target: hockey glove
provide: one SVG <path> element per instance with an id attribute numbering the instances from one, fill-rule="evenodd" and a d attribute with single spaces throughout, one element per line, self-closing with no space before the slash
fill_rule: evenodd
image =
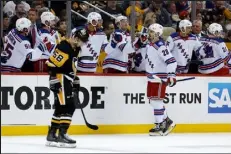
<path id="1" fill-rule="evenodd" d="M 175 74 L 174 75 L 172 74 L 168 76 L 167 83 L 169 87 L 172 87 L 176 85 L 176 81 Z"/>
<path id="2" fill-rule="evenodd" d="M 37 47 L 41 52 L 45 52 L 48 51 L 46 47 L 43 43 L 40 43 Z"/>
<path id="3" fill-rule="evenodd" d="M 146 45 L 148 42 L 148 34 L 146 33 L 142 33 L 144 34 L 141 34 L 139 38 L 142 45 Z"/>
<path id="4" fill-rule="evenodd" d="M 50 86 L 50 90 L 54 92 L 55 93 L 59 93 L 62 89 L 61 90 L 62 86 L 59 80 L 55 77 L 50 77 L 50 82 L 49 80 Z"/>
<path id="5" fill-rule="evenodd" d="M 6 63 L 9 58 L 9 55 L 6 51 L 2 51 L 1 56 L 1 63 Z"/>
<path id="6" fill-rule="evenodd" d="M 8 56 L 2 56 L 1 54 L 1 63 L 6 63 L 8 59 Z"/>
<path id="7" fill-rule="evenodd" d="M 72 88 L 72 92 L 78 93 L 80 89 L 80 81 L 79 77 L 75 76 L 75 77 L 72 83 L 73 87 Z"/>
<path id="8" fill-rule="evenodd" d="M 116 33 L 116 32 L 112 34 L 112 38 L 111 43 L 112 48 L 116 48 L 117 43 L 121 42 L 123 38 L 122 34 L 120 33 Z"/>
<path id="9" fill-rule="evenodd" d="M 139 67 L 143 59 L 142 54 L 140 53 L 136 53 L 134 59 L 134 63 L 136 67 Z"/>

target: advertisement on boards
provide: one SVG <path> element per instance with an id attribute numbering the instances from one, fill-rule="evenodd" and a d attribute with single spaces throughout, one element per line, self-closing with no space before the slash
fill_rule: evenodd
<path id="1" fill-rule="evenodd" d="M 80 92 L 80 100 L 85 113 L 89 121 L 93 123 L 106 125 L 115 124 L 150 124 L 154 123 L 153 110 L 146 97 L 146 86 L 147 82 L 146 77 L 142 76 L 80 76 L 81 85 Z M 231 83 L 230 78 L 223 78 L 224 85 L 217 82 L 221 79 L 215 78 L 197 77 L 196 79 L 185 82 L 180 82 L 172 88 L 168 87 L 166 97 L 164 100 L 168 114 L 176 123 L 187 124 L 196 123 L 224 123 L 231 122 L 230 114 L 230 86 L 225 83 Z M 1 100 L 2 119 L 1 123 L 5 125 L 16 124 L 45 125 L 50 124 L 50 119 L 53 113 L 53 106 L 54 98 L 53 94 L 49 89 L 49 78 L 45 75 L 15 75 L 11 76 L 7 75 L 2 75 Z M 72 120 L 73 125 L 77 124 L 80 125 L 84 123 L 81 113 L 77 107 L 77 109 Z M 211 114 L 215 112 L 222 114 Z M 178 79 L 185 78 L 183 77 L 178 77 Z M 211 83 L 216 83 L 216 85 L 210 84 Z"/>
<path id="2" fill-rule="evenodd" d="M 231 113 L 231 83 L 208 83 L 208 113 Z"/>

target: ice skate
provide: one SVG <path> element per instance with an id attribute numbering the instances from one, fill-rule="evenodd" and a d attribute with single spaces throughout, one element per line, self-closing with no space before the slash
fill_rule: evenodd
<path id="1" fill-rule="evenodd" d="M 160 123 L 156 123 L 156 126 L 153 128 L 149 130 L 149 135 L 152 136 L 162 136 L 163 134 L 163 130 L 160 126 L 162 125 Z"/>
<path id="2" fill-rule="evenodd" d="M 57 146 L 57 141 L 58 137 L 56 135 L 57 128 L 55 128 L 49 127 L 49 129 L 48 134 L 46 140 L 47 138 L 46 146 L 55 147 Z"/>
<path id="3" fill-rule="evenodd" d="M 76 146 L 76 141 L 71 139 L 66 132 L 67 131 L 63 131 L 62 128 L 59 133 L 58 140 L 58 142 L 57 147 L 62 148 L 75 148 Z"/>
<path id="4" fill-rule="evenodd" d="M 175 128 L 176 124 L 168 117 L 167 117 L 164 122 L 165 123 L 163 127 L 163 136 L 166 136 Z"/>

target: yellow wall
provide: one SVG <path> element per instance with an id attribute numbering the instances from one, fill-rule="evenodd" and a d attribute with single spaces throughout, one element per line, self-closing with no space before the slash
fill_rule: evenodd
<path id="1" fill-rule="evenodd" d="M 231 43 L 226 43 L 226 44 L 229 50 L 230 49 L 231 51 Z"/>

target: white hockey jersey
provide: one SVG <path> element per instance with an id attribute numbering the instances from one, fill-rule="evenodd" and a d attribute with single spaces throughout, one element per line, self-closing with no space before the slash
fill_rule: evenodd
<path id="1" fill-rule="evenodd" d="M 89 41 L 81 47 L 81 49 L 79 53 L 78 63 L 77 68 L 78 71 L 87 72 L 96 72 L 97 64 L 99 55 L 102 49 L 103 51 L 105 47 L 106 47 L 108 43 L 106 34 L 100 29 L 101 30 L 96 31 L 95 33 L 91 35 L 90 33 L 89 37 Z"/>
<path id="2" fill-rule="evenodd" d="M 139 38 L 135 40 L 133 44 L 135 50 L 135 54 L 133 59 L 134 65 L 133 71 L 134 70 L 136 72 L 146 72 L 146 64 L 145 59 L 147 52 L 147 44 L 140 44 L 139 42 Z"/>
<path id="3" fill-rule="evenodd" d="M 31 48 L 31 45 L 27 37 L 24 36 L 19 34 L 16 29 L 12 29 L 4 38 L 4 51 L 2 51 L 1 56 L 6 56 L 7 54 L 7 59 L 6 63 L 1 62 L 1 72 L 16 72 L 21 71 L 21 67 L 22 67 L 26 59 L 27 58 L 32 61 L 35 61 L 40 59 L 44 59 L 47 55 L 44 55 L 42 51 L 37 47 L 34 49 Z"/>
<path id="4" fill-rule="evenodd" d="M 176 69 L 177 67 L 177 63 L 175 59 L 171 53 L 165 45 L 165 42 L 162 40 L 160 40 L 154 43 L 150 43 L 147 47 L 147 53 L 145 58 L 146 64 L 146 70 L 148 81 L 152 82 L 156 82 L 157 81 L 154 76 L 156 76 L 165 81 L 166 81 L 167 77 L 174 76 L 175 76 Z"/>
<path id="5" fill-rule="evenodd" d="M 179 73 L 187 73 L 188 71 L 189 63 L 191 60 L 193 51 L 196 51 L 199 47 L 203 46 L 202 45 L 196 37 L 197 36 L 195 36 L 191 34 L 186 38 L 182 38 L 179 34 L 179 33 L 176 32 L 172 34 L 167 38 L 167 44 L 166 44 L 169 49 L 176 60 L 177 62 L 177 68 L 176 72 Z"/>
<path id="6" fill-rule="evenodd" d="M 131 37 L 128 33 L 124 32 L 121 30 L 114 30 L 116 31 L 113 33 L 118 33 L 122 35 L 122 41 L 118 43 L 114 49 L 111 44 L 113 38 L 112 38 L 114 34 L 111 34 L 109 42 L 110 43 L 106 46 L 105 51 L 107 55 L 103 63 L 103 69 L 110 68 L 111 68 L 122 71 L 123 72 L 127 72 L 128 70 L 128 55 L 135 52 L 135 51 L 132 46 Z"/>
<path id="7" fill-rule="evenodd" d="M 47 31 L 49 30 L 43 29 L 42 28 L 38 30 L 38 33 L 40 38 L 38 39 L 36 39 L 36 45 L 38 45 L 42 42 L 46 45 L 47 49 L 47 51 L 46 55 L 50 55 L 46 58 L 48 59 L 53 53 L 57 44 L 56 41 L 57 36 L 56 36 L 57 34 L 55 30 Z"/>
<path id="8" fill-rule="evenodd" d="M 209 74 L 217 71 L 223 67 L 224 67 L 226 61 L 227 63 L 228 61 L 228 65 L 231 64 L 231 54 L 228 50 L 227 46 L 226 45 L 222 39 L 214 38 L 202 37 L 201 39 L 200 37 L 200 42 L 204 45 L 196 51 L 196 55 L 201 62 L 202 60 L 203 64 L 201 65 L 199 65 L 198 72 L 202 73 L 203 74 Z"/>

